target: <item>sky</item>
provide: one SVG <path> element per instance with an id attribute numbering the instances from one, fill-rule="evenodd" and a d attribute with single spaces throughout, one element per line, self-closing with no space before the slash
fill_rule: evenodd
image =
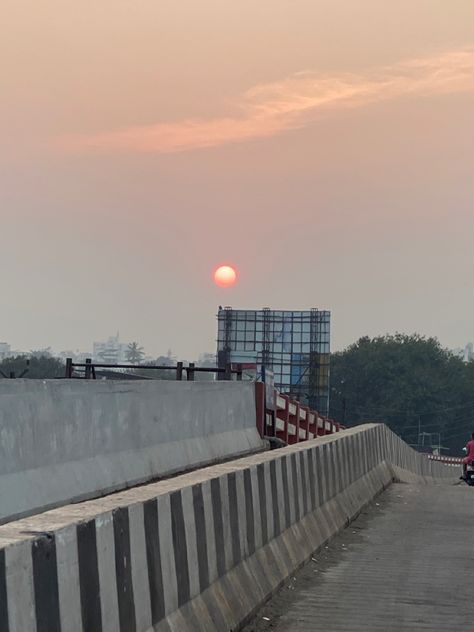
<path id="1" fill-rule="evenodd" d="M 332 313 L 332 347 L 340 350 L 363 335 L 403 332 L 437 336 L 444 346 L 459 347 L 474 338 L 474 2 L 467 0 L 199 0 L 3 0 L 0 23 L 0 338 L 18 349 L 90 349 L 93 342 L 119 332 L 123 340 L 136 340 L 155 356 L 170 349 L 184 360 L 215 349 L 217 305 L 251 309 L 329 309 Z M 217 288 L 212 281 L 212 270 L 222 262 L 236 265 L 240 282 L 232 289 Z"/>

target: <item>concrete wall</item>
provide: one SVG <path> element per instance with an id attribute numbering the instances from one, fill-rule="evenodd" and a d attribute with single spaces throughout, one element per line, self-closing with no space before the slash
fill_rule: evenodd
<path id="1" fill-rule="evenodd" d="M 135 382 L 59 380 L 0 380 L 0 522 L 54 506 L 123 488 L 167 474 L 261 449 L 263 444 L 256 429 L 254 384 L 246 382 L 189 382 L 145 381 Z"/>
<path id="2" fill-rule="evenodd" d="M 248 617 L 317 549 L 349 522 L 372 498 L 393 481 L 395 474 L 425 480 L 453 479 L 453 470 L 416 453 L 383 426 L 368 425 L 334 435 L 234 461 L 73 506 L 65 507 L 0 527 L 0 632 L 221 632 L 239 629 Z"/>

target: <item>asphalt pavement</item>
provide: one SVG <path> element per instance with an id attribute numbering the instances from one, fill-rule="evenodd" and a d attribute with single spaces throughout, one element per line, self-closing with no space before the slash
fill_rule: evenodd
<path id="1" fill-rule="evenodd" d="M 419 485 L 396 484 L 383 494 L 346 529 L 289 580 L 246 628 L 244 632 L 301 632 L 305 631 L 348 632 L 454 631 L 474 629 L 474 489 L 463 484 Z"/>

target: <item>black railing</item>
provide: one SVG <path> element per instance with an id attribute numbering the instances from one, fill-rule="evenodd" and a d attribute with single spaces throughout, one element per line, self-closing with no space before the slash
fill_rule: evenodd
<path id="1" fill-rule="evenodd" d="M 70 357 L 66 361 L 66 368 L 65 377 L 69 379 L 75 378 L 80 379 L 97 379 L 97 369 L 127 369 L 133 372 L 129 376 L 137 377 L 136 371 L 165 371 L 174 373 L 174 379 L 178 381 L 185 379 L 188 381 L 194 381 L 197 373 L 212 373 L 217 376 L 217 380 L 231 380 L 234 374 L 239 382 L 242 380 L 242 365 L 235 365 L 227 364 L 224 368 L 212 367 L 200 367 L 190 362 L 186 367 L 183 362 L 179 362 L 175 365 L 149 365 L 117 364 L 97 362 L 88 359 L 83 363 L 75 363 Z M 83 376 L 74 375 L 76 369 L 83 369 Z M 123 373 L 123 377 L 127 380 L 127 374 Z M 151 379 L 144 376 L 140 376 L 146 379 Z"/>
<path id="2" fill-rule="evenodd" d="M 17 375 L 15 371 L 9 371 L 7 375 L 4 371 L 0 370 L 0 377 L 2 377 L 6 379 L 14 379 L 18 378 L 19 379 L 23 378 L 29 371 L 30 365 L 30 361 L 28 358 L 26 361 L 24 370 L 18 375 Z"/>

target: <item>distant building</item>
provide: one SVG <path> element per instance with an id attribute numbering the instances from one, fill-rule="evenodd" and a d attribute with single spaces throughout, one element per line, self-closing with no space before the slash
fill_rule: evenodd
<path id="1" fill-rule="evenodd" d="M 115 364 L 127 362 L 127 356 L 128 344 L 120 341 L 118 333 L 116 336 L 111 337 L 106 341 L 102 341 L 94 342 L 93 349 L 92 359 L 96 362 Z"/>
<path id="2" fill-rule="evenodd" d="M 58 353 L 56 357 L 60 359 L 65 362 L 69 357 L 75 362 L 80 363 L 84 363 L 87 359 L 91 357 L 90 352 L 82 352 L 79 350 L 74 351 L 72 350 L 65 350 Z"/>
<path id="3" fill-rule="evenodd" d="M 3 360 L 8 357 L 11 357 L 11 347 L 8 343 L 4 342 L 0 342 L 0 361 Z"/>
<path id="4" fill-rule="evenodd" d="M 464 353 L 464 361 L 468 362 L 474 359 L 474 346 L 472 342 L 470 342 L 465 346 Z"/>
<path id="5" fill-rule="evenodd" d="M 166 355 L 161 355 L 156 358 L 157 359 L 152 358 L 152 363 L 163 366 L 175 366 L 177 362 L 177 360 L 170 349 L 169 349 Z"/>
<path id="6" fill-rule="evenodd" d="M 281 392 L 290 394 L 324 415 L 328 414 L 329 400 L 330 316 L 330 312 L 313 309 L 305 311 L 243 310 L 235 310 L 231 308 L 220 308 L 218 314 L 218 365 L 225 368 L 226 364 L 242 364 L 244 369 L 248 371 L 253 365 L 256 375 L 260 374 L 263 366 L 273 371 L 276 386 Z"/>
<path id="7" fill-rule="evenodd" d="M 474 345 L 471 341 L 465 345 L 465 348 L 459 348 L 453 349 L 452 353 L 463 360 L 464 362 L 468 362 L 474 360 Z"/>

